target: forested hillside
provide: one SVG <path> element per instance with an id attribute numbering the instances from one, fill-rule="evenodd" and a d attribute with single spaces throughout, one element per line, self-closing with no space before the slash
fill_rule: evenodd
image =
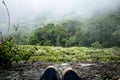
<path id="1" fill-rule="evenodd" d="M 18 44 L 29 44 L 33 45 L 38 44 L 36 45 L 53 46 L 61 46 L 65 47 L 76 46 L 95 47 L 101 48 L 104 47 L 109 47 L 120 46 L 120 15 L 115 13 L 110 13 L 108 14 L 103 14 L 98 16 L 98 15 L 93 17 L 89 19 L 80 20 L 78 19 L 73 19 L 65 20 L 59 23 L 49 23 L 39 28 L 38 28 L 32 32 L 28 34 L 26 33 L 20 32 L 19 31 L 17 35 L 16 33 L 14 37 Z"/>

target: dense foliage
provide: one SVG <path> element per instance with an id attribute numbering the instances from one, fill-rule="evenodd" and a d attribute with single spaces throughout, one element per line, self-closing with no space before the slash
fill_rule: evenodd
<path id="1" fill-rule="evenodd" d="M 29 47 L 34 46 L 36 46 L 37 50 L 38 49 L 35 53 L 31 58 L 32 61 L 40 60 L 44 61 L 53 62 L 83 62 L 81 61 L 86 62 L 104 62 L 102 61 L 107 62 L 120 62 L 120 48 L 116 47 L 112 48 L 96 48 L 80 47 L 58 47 L 44 46 L 28 45 L 26 46 L 25 44 L 24 48 L 29 49 Z"/>
<path id="2" fill-rule="evenodd" d="M 119 46 L 120 48 L 120 15 L 110 14 L 103 15 L 99 16 L 98 16 L 88 20 L 79 21 L 77 20 L 68 20 L 58 24 L 51 23 L 37 29 L 32 34 L 29 38 L 28 40 L 28 44 L 36 45 L 35 44 L 41 45 L 58 46 L 68 47 L 73 46 L 82 46 L 91 47 L 89 46 L 96 47 L 100 47 L 98 48 L 104 47 L 108 47 Z"/>
<path id="3" fill-rule="evenodd" d="M 25 62 L 29 60 L 31 56 L 35 53 L 36 48 L 32 48 L 32 47 L 26 50 L 24 48 L 20 47 L 14 43 L 14 40 L 13 42 L 12 38 L 8 39 L 5 40 L 5 41 L 0 44 L 0 67 L 6 68 L 10 68 L 12 63 L 15 62 L 16 62 L 16 63 L 20 61 L 24 61 Z"/>

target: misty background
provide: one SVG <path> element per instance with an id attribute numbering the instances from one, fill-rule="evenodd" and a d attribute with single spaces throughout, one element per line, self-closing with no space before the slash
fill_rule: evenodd
<path id="1" fill-rule="evenodd" d="M 11 19 L 11 26 L 14 25 L 19 24 L 23 24 L 24 22 L 24 25 L 20 25 L 26 27 L 25 23 L 26 24 L 30 26 L 31 24 L 34 25 L 37 24 L 33 22 L 34 20 L 41 19 L 41 22 L 48 22 L 60 20 L 67 18 L 80 18 L 78 19 L 87 18 L 91 18 L 91 17 L 96 15 L 110 12 L 114 12 L 118 10 L 120 6 L 120 0 L 96 0 L 92 1 L 88 0 L 5 0 L 6 3 L 10 13 Z M 0 0 L 0 31 L 4 33 L 7 31 L 8 19 L 8 18 L 5 7 L 4 6 L 2 3 L 2 0 Z M 31 26 L 33 27 L 35 26 Z"/>

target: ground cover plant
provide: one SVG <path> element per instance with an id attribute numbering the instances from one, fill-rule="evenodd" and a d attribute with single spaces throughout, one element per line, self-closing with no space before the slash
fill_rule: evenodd
<path id="1" fill-rule="evenodd" d="M 60 47 L 44 46 L 37 46 L 33 45 L 32 47 L 34 47 L 34 46 L 38 49 L 30 59 L 32 61 L 41 60 L 51 62 L 120 62 L 120 48 L 116 47 L 112 48 L 94 48 L 90 47 L 92 48 L 82 47 Z M 25 45 L 27 46 L 23 45 L 25 46 L 21 46 L 25 48 L 23 49 L 28 49 L 32 46 L 30 45 Z"/>

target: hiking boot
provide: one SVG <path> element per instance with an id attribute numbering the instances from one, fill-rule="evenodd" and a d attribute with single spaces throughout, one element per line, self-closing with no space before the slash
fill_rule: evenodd
<path id="1" fill-rule="evenodd" d="M 44 72 L 41 78 L 39 79 L 42 80 L 61 80 L 60 77 L 59 73 L 57 69 L 58 68 L 56 68 L 52 66 L 51 66 L 47 68 Z"/>
<path id="2" fill-rule="evenodd" d="M 64 70 L 62 74 L 62 80 L 82 80 L 73 69 L 69 68 L 65 70 Z"/>

